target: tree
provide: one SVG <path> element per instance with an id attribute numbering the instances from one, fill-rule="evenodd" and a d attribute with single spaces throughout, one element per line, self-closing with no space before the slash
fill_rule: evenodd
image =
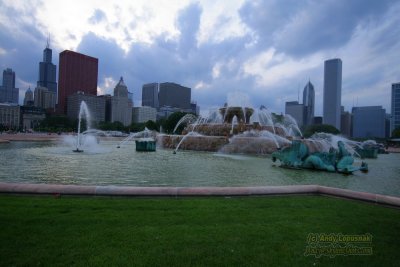
<path id="1" fill-rule="evenodd" d="M 331 125 L 323 124 L 319 124 L 317 125 L 311 125 L 307 126 L 303 134 L 303 136 L 307 138 L 311 136 L 315 133 L 317 132 L 321 132 L 335 134 L 335 135 L 340 133 L 340 131 L 333 126 Z"/>
<path id="2" fill-rule="evenodd" d="M 158 129 L 158 125 L 156 124 L 157 123 L 151 120 L 150 120 L 145 123 L 145 127 L 150 130 L 154 130 L 157 131 Z"/>
<path id="3" fill-rule="evenodd" d="M 68 117 L 61 115 L 48 115 L 47 117 L 40 122 L 40 130 L 52 132 L 63 131 L 71 131 L 77 127 L 77 124 L 74 124 Z"/>
<path id="4" fill-rule="evenodd" d="M 392 132 L 392 133 L 391 137 L 394 138 L 400 138 L 400 127 L 395 128 Z"/>
<path id="5" fill-rule="evenodd" d="M 189 113 L 183 112 L 175 112 L 170 115 L 162 126 L 163 126 L 165 132 L 168 133 L 172 133 L 176 125 L 182 117 Z M 181 125 L 177 130 L 176 133 L 181 134 L 182 130 L 184 129 L 185 125 Z"/>
<path id="6" fill-rule="evenodd" d="M 130 126 L 130 131 L 133 132 L 140 132 L 144 130 L 146 126 L 145 125 L 144 123 L 132 123 Z"/>
<path id="7" fill-rule="evenodd" d="M 113 122 L 101 122 L 98 124 L 98 128 L 104 131 L 127 131 L 127 127 L 124 126 L 121 122 L 117 121 Z"/>

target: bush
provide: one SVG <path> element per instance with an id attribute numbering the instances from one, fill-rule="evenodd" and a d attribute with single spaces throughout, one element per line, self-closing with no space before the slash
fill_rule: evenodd
<path id="1" fill-rule="evenodd" d="M 335 135 L 340 133 L 340 131 L 333 126 L 331 125 L 323 124 L 319 124 L 317 125 L 311 125 L 307 126 L 303 133 L 303 136 L 307 138 L 311 136 L 315 133 L 317 132 L 321 132 L 335 134 Z"/>

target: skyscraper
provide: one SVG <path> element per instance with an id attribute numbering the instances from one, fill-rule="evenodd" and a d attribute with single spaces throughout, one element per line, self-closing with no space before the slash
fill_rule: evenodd
<path id="1" fill-rule="evenodd" d="M 341 59 L 331 59 L 324 62 L 324 84 L 323 107 L 323 123 L 328 124 L 340 129 L 341 123 L 341 96 L 342 74 L 342 63 Z"/>
<path id="2" fill-rule="evenodd" d="M 392 132 L 395 129 L 400 127 L 400 82 L 398 83 L 393 83 L 392 85 L 391 104 L 391 114 L 392 118 L 391 123 L 390 136 Z"/>
<path id="3" fill-rule="evenodd" d="M 160 83 L 159 88 L 159 106 L 162 107 L 172 107 L 191 111 L 191 88 L 185 87 L 175 83 L 165 82 L 167 83 Z"/>
<path id="4" fill-rule="evenodd" d="M 287 114 L 293 117 L 296 121 L 299 127 L 301 127 L 304 125 L 305 117 L 305 108 L 303 104 L 299 104 L 298 101 L 290 101 L 285 103 L 285 114 Z"/>
<path id="5" fill-rule="evenodd" d="M 304 123 L 305 125 L 309 125 L 313 124 L 314 117 L 315 103 L 315 94 L 314 87 L 310 81 L 309 81 L 304 88 L 303 93 L 304 116 Z"/>
<path id="6" fill-rule="evenodd" d="M 114 89 L 114 95 L 111 99 L 111 122 L 119 121 L 125 126 L 129 126 L 132 122 L 132 102 L 128 96 L 128 89 L 124 82 L 123 77 L 121 77 L 120 80 Z"/>
<path id="7" fill-rule="evenodd" d="M 39 86 L 37 86 L 34 91 L 34 106 L 37 107 L 45 109 L 54 109 L 56 102 L 56 93 L 52 91 L 45 87 Z"/>
<path id="8" fill-rule="evenodd" d="M 357 138 L 385 138 L 385 129 L 386 111 L 380 106 L 365 106 L 363 107 L 353 107 L 352 110 L 353 119 L 352 124 L 353 128 L 352 129 L 352 137 Z"/>
<path id="9" fill-rule="evenodd" d="M 46 87 L 48 90 L 57 94 L 56 70 L 56 64 L 55 66 L 52 62 L 52 51 L 49 47 L 48 43 L 46 47 L 43 51 L 43 61 L 39 63 L 39 79 L 37 82 L 37 86 L 44 87 Z"/>
<path id="10" fill-rule="evenodd" d="M 18 104 L 19 98 L 19 89 L 15 87 L 15 72 L 10 68 L 8 68 L 3 71 L 3 77 L 2 86 L 0 86 L 0 103 L 13 103 Z"/>
<path id="11" fill-rule="evenodd" d="M 144 84 L 142 87 L 142 106 L 146 106 L 155 108 L 159 108 L 159 98 L 158 93 L 159 87 L 158 83 L 150 83 L 148 84 Z"/>
<path id="12" fill-rule="evenodd" d="M 61 52 L 59 58 L 59 77 L 58 83 L 59 87 L 58 94 L 58 108 L 61 113 L 66 114 L 67 112 L 67 97 L 79 91 L 89 95 L 97 95 L 98 64 L 98 59 L 90 56 L 67 50 Z"/>
<path id="13" fill-rule="evenodd" d="M 33 106 L 34 102 L 34 99 L 32 90 L 29 87 L 28 89 L 25 93 L 24 104 L 24 106 Z"/>

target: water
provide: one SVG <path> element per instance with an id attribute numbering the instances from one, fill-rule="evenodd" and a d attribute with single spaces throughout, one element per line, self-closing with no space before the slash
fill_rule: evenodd
<path id="1" fill-rule="evenodd" d="M 91 129 L 91 118 L 89 110 L 85 102 L 86 101 L 82 101 L 80 105 L 80 110 L 78 116 L 78 129 L 76 143 L 76 152 L 79 152 L 82 145 L 81 134 L 81 122 L 83 117 L 85 116 L 87 127 L 88 131 L 89 130 Z"/>
<path id="2" fill-rule="evenodd" d="M 179 126 L 183 124 L 192 123 L 196 121 L 197 119 L 197 117 L 195 115 L 191 114 L 187 114 L 183 116 L 177 123 L 173 131 L 173 133 L 175 133 Z"/>
<path id="3" fill-rule="evenodd" d="M 174 155 L 168 150 L 159 149 L 152 153 L 144 153 L 136 152 L 134 144 L 129 144 L 117 149 L 118 141 L 103 141 L 89 149 L 85 149 L 83 153 L 73 153 L 70 145 L 65 143 L 47 142 L 12 142 L 8 144 L 0 144 L 0 182 L 94 185 L 164 186 L 177 186 L 181 187 L 200 186 L 266 186 L 314 184 L 396 196 L 400 196 L 400 154 L 379 155 L 379 159 L 370 159 L 366 160 L 369 165 L 370 173 L 357 172 L 353 175 L 346 176 L 341 174 L 303 170 L 290 170 L 276 167 L 268 157 L 256 157 L 240 155 L 227 155 L 214 153 L 183 151 Z"/>
<path id="4" fill-rule="evenodd" d="M 133 140 L 145 139 L 150 140 L 154 140 L 156 133 L 157 132 L 149 130 L 146 126 L 145 129 L 142 131 L 129 134 L 126 138 L 119 142 L 119 143 L 117 146 L 117 148 L 119 148 L 123 145 L 125 145 L 129 142 Z"/>
<path id="5" fill-rule="evenodd" d="M 236 115 L 234 116 L 233 116 L 231 128 L 230 134 L 232 135 L 234 130 L 234 126 L 238 124 L 238 120 Z"/>

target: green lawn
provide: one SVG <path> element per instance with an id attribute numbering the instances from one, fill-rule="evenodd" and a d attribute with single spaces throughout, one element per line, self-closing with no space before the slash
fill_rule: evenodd
<path id="1" fill-rule="evenodd" d="M 347 200 L 315 196 L 258 197 L 227 198 L 134 198 L 76 197 L 12 196 L 0 195 L 0 266 L 204 266 L 388 266 L 399 265 L 400 235 L 400 210 Z M 304 255 L 309 233 L 372 234 L 373 256 L 337 256 L 332 258 L 325 256 L 319 258 Z"/>

